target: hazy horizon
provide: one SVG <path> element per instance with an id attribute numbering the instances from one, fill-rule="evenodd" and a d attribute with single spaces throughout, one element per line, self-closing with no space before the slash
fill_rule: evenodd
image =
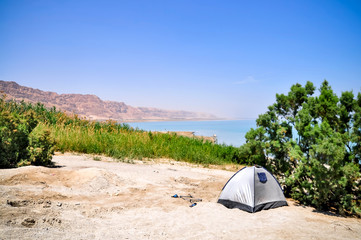
<path id="1" fill-rule="evenodd" d="M 287 93 L 294 83 L 304 84 L 308 81 L 313 82 L 318 89 L 325 78 L 338 96 L 343 91 L 361 92 L 361 1 L 259 1 L 255 2 L 237 1 L 79 1 L 20 1 L 0 0 L 0 80 L 14 81 L 21 85 L 60 94 L 65 93 L 94 94 L 104 100 L 123 102 L 132 106 L 211 113 L 219 117 L 237 119 L 254 119 L 266 111 L 268 106 L 274 103 L 276 93 Z"/>

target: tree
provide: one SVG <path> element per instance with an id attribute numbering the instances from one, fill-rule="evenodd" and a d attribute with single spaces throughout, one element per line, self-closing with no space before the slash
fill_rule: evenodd
<path id="1" fill-rule="evenodd" d="M 334 93 L 329 83 L 325 80 L 320 87 L 318 96 L 314 96 L 315 88 L 311 82 L 307 82 L 304 87 L 300 84 L 293 85 L 287 95 L 281 94 L 276 94 L 276 103 L 268 107 L 268 111 L 257 118 L 257 129 L 251 129 L 246 135 L 246 143 L 240 149 L 241 155 L 248 160 L 248 164 L 259 164 L 264 166 L 280 178 L 280 182 L 285 185 L 285 193 L 304 204 L 312 205 L 319 209 L 326 210 L 332 209 L 342 214 L 355 214 L 361 216 L 361 191 L 359 186 L 361 177 L 360 165 L 361 161 L 361 96 L 360 92 L 355 100 L 353 92 L 343 92 L 340 98 Z"/>

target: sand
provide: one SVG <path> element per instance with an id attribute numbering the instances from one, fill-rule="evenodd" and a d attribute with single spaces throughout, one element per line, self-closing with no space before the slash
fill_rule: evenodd
<path id="1" fill-rule="evenodd" d="M 57 154 L 53 159 L 57 167 L 51 168 L 30 166 L 16 169 L 0 169 L 0 239 L 258 239 L 361 239 L 361 219 L 340 217 L 332 214 L 319 212 L 312 208 L 299 205 L 291 199 L 287 199 L 289 206 L 259 212 L 252 214 L 236 209 L 228 209 L 216 202 L 221 189 L 234 172 L 225 170 L 204 168 L 199 166 L 166 160 L 162 161 L 129 161 L 130 163 L 118 162 L 110 158 L 89 155 Z M 184 195 L 190 194 L 194 197 L 203 199 L 192 208 L 189 201 L 178 198 L 171 198 L 173 194 Z"/>

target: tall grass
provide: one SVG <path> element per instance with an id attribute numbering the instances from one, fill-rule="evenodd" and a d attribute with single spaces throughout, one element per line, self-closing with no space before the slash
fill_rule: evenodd
<path id="1" fill-rule="evenodd" d="M 35 105 L 23 102 L 10 104 L 12 111 L 19 112 L 23 112 L 30 111 L 35 113 L 36 117 L 40 123 L 51 132 L 51 136 L 56 140 L 56 150 L 63 152 L 70 151 L 93 154 L 101 154 L 120 159 L 168 158 L 180 161 L 185 161 L 194 163 L 207 164 L 241 163 L 239 155 L 239 149 L 232 146 L 220 145 L 215 144 L 198 139 L 185 137 L 170 133 L 154 133 L 131 128 L 128 124 L 119 124 L 114 121 L 100 122 L 90 121 L 80 118 L 76 115 L 68 115 L 54 108 L 48 109 L 39 103 Z"/>
<path id="2" fill-rule="evenodd" d="M 185 137 L 174 134 L 155 133 L 138 130 L 134 130 L 127 128 L 114 128 L 109 131 L 107 124 L 99 124 L 104 127 L 97 129 L 89 122 L 89 126 L 69 125 L 55 125 L 50 128 L 57 143 L 57 147 L 59 151 L 72 151 L 84 153 L 105 154 L 105 155 L 121 159 L 127 158 L 132 159 L 155 158 L 168 158 L 176 160 L 196 163 L 209 164 L 235 163 L 239 162 L 238 153 L 238 149 L 233 147 L 221 145 L 217 145 L 210 142 L 204 142 L 198 139 Z"/>

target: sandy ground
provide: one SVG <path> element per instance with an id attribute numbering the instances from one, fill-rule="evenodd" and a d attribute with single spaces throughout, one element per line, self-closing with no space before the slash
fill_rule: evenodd
<path id="1" fill-rule="evenodd" d="M 294 201 L 288 199 L 289 206 L 251 214 L 237 209 L 228 209 L 216 202 L 221 189 L 234 172 L 193 166 L 188 164 L 173 162 L 149 162 L 120 163 L 104 157 L 94 157 L 82 155 L 58 154 L 53 159 L 58 167 L 50 168 L 29 166 L 17 169 L 0 169 L 0 239 L 258 239 L 361 239 L 361 219 L 346 218 L 318 212 L 312 208 L 297 205 Z M 194 197 L 203 199 L 195 206 L 190 208 L 191 202 L 178 198 L 171 198 L 173 194 L 184 195 L 190 194 Z"/>

